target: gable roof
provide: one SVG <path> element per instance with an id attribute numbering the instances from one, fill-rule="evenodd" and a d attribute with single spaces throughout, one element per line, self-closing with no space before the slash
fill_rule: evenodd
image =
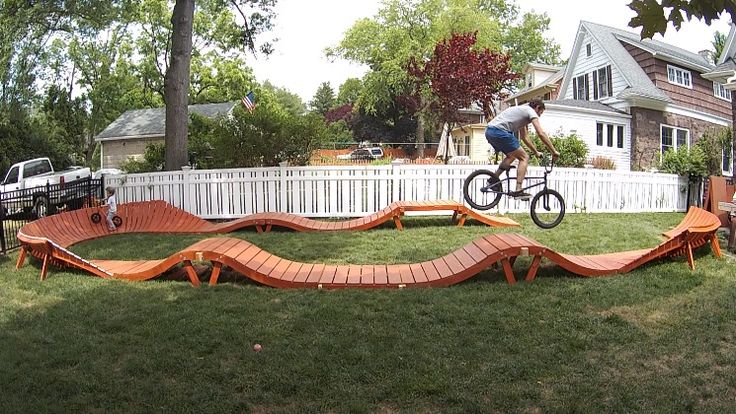
<path id="1" fill-rule="evenodd" d="M 624 115 L 629 116 L 626 112 L 612 107 L 597 101 L 591 101 L 568 99 L 561 99 L 559 100 L 549 100 L 544 102 L 548 108 L 561 107 L 570 107 L 583 109 L 592 111 L 609 112 L 613 114 Z"/>
<path id="2" fill-rule="evenodd" d="M 520 90 L 505 99 L 504 102 L 510 102 L 518 98 L 540 96 L 557 88 L 556 83 L 560 81 L 565 74 L 566 66 L 558 66 L 554 67 L 547 64 L 551 68 L 558 68 L 557 72 L 551 75 L 546 79 L 535 86 L 527 87 Z"/>
<path id="3" fill-rule="evenodd" d="M 95 137 L 96 141 L 116 140 L 123 139 L 142 138 L 163 137 L 165 134 L 165 108 L 153 108 L 147 109 L 129 110 L 125 112 Z M 235 102 L 228 102 L 223 103 L 188 105 L 189 114 L 198 114 L 210 118 L 228 114 L 236 104 Z"/>
<path id="4" fill-rule="evenodd" d="M 702 56 L 663 42 L 649 39 L 641 39 L 638 34 L 607 26 L 585 21 L 581 21 L 578 33 L 568 67 L 574 68 L 583 42 L 583 33 L 588 33 L 605 53 L 629 86 L 617 97 L 623 99 L 631 97 L 641 97 L 668 103 L 673 102 L 666 94 L 656 87 L 649 77 L 622 44 L 622 42 L 627 43 L 653 54 L 659 59 L 665 60 L 701 72 L 710 72 L 715 66 Z M 571 76 L 565 76 L 561 90 L 566 90 L 569 85 Z"/>

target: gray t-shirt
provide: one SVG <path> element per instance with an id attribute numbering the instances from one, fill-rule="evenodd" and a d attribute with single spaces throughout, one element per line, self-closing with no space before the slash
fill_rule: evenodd
<path id="1" fill-rule="evenodd" d="M 506 109 L 499 114 L 488 123 L 488 126 L 499 128 L 513 133 L 528 125 L 534 118 L 538 118 L 538 116 L 534 109 L 525 104 L 525 105 L 516 106 Z"/>

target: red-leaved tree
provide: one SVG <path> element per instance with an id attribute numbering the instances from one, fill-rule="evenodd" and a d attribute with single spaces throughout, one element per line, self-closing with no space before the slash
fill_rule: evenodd
<path id="1" fill-rule="evenodd" d="M 455 34 L 449 39 L 445 39 L 437 44 L 431 57 L 427 62 L 420 63 L 412 58 L 407 71 L 414 82 L 414 94 L 410 97 L 404 97 L 403 101 L 409 109 L 418 112 L 418 119 L 430 117 L 441 122 L 446 122 L 451 125 L 461 120 L 459 109 L 470 108 L 473 103 L 478 103 L 488 118 L 491 114 L 493 102 L 507 96 L 506 91 L 519 76 L 511 70 L 510 55 L 486 49 L 475 49 L 476 33 Z M 417 142 L 423 142 L 423 137 L 418 137 Z"/>

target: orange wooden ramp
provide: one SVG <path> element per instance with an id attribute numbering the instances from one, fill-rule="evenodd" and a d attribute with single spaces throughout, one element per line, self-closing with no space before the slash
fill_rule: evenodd
<path id="1" fill-rule="evenodd" d="M 22 265 L 26 249 L 44 257 L 42 275 L 44 279 L 49 261 L 82 269 L 101 277 L 131 280 L 143 280 L 155 278 L 174 266 L 183 265 L 192 283 L 198 286 L 200 282 L 192 265 L 192 261 L 209 261 L 214 265 L 209 284 L 216 284 L 222 267 L 227 266 L 264 285 L 288 288 L 308 287 L 327 288 L 359 287 L 366 288 L 395 288 L 419 286 L 446 286 L 458 283 L 500 262 L 507 280 L 511 284 L 516 282 L 513 266 L 518 256 L 533 256 L 524 280 L 533 281 L 541 260 L 545 258 L 573 273 L 583 276 L 601 276 L 627 272 L 652 260 L 685 254 L 691 269 L 695 266 L 692 250 L 709 242 L 718 257 L 720 252 L 715 233 L 720 224 L 717 216 L 693 206 L 678 226 L 665 233 L 668 239 L 654 248 L 597 255 L 570 255 L 559 253 L 524 236 L 516 234 L 494 234 L 481 237 L 457 250 L 437 259 L 419 263 L 386 265 L 331 265 L 297 262 L 276 256 L 246 241 L 223 237 L 202 240 L 181 251 L 161 260 L 122 261 L 106 260 L 86 260 L 68 251 L 62 243 L 38 236 L 18 234 L 25 246 L 17 266 Z M 181 223 L 187 223 L 192 219 L 182 215 Z M 172 218 L 174 226 L 185 226 Z"/>

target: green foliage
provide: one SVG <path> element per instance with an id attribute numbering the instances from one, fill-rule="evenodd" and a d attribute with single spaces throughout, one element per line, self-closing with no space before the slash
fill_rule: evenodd
<path id="1" fill-rule="evenodd" d="M 263 85 L 263 89 L 270 91 L 274 95 L 275 99 L 285 110 L 293 115 L 303 115 L 308 110 L 305 104 L 297 94 L 291 92 L 284 88 L 277 87 L 273 85 L 267 80 Z"/>
<path id="2" fill-rule="evenodd" d="M 311 110 L 324 116 L 335 104 L 335 100 L 334 91 L 331 86 L 329 82 L 322 82 L 318 88 L 312 100 L 309 104 Z"/>
<path id="3" fill-rule="evenodd" d="M 287 160 L 291 165 L 306 165 L 313 152 L 327 140 L 327 128 L 321 115 L 312 113 L 305 115 L 296 116 L 284 111 L 269 111 L 261 103 L 251 114 L 239 108 L 233 111 L 233 117 L 222 120 L 217 130 L 214 156 L 216 164 L 221 168 L 253 167 L 274 166 Z"/>
<path id="4" fill-rule="evenodd" d="M 352 105 L 354 106 L 360 97 L 360 95 L 362 88 L 362 80 L 355 78 L 350 78 L 345 80 L 343 84 L 339 88 L 335 103 L 336 106 L 345 105 Z"/>
<path id="5" fill-rule="evenodd" d="M 326 143 L 354 143 L 355 141 L 354 136 L 352 131 L 344 120 L 338 120 L 340 121 L 333 122 L 327 125 L 327 132 Z"/>
<path id="6" fill-rule="evenodd" d="M 705 154 L 699 146 L 694 146 L 689 149 L 685 147 L 678 148 L 677 150 L 669 149 L 663 155 L 660 169 L 665 172 L 693 178 L 704 177 L 708 177 L 708 169 L 706 163 L 706 158 Z"/>
<path id="7" fill-rule="evenodd" d="M 141 160 L 130 158 L 120 165 L 120 169 L 128 173 L 140 173 L 160 171 L 163 170 L 165 160 L 164 158 L 165 148 L 163 143 L 152 143 L 146 146 L 143 159 Z"/>
<path id="8" fill-rule="evenodd" d="M 693 18 L 702 19 L 709 25 L 712 20 L 720 18 L 722 12 L 729 13 L 732 19 L 736 16 L 736 4 L 730 0 L 669 0 L 659 2 L 655 0 L 632 0 L 628 6 L 637 14 L 629 22 L 630 27 L 641 27 L 641 37 L 650 38 L 656 33 L 664 35 L 670 22 L 678 31 L 685 19 L 689 20 Z"/>
<path id="9" fill-rule="evenodd" d="M 583 168 L 586 162 L 589 149 L 584 141 L 575 134 L 572 134 L 567 136 L 561 135 L 549 136 L 556 149 L 560 152 L 560 156 L 555 164 L 560 167 Z M 545 146 L 536 134 L 530 132 L 530 136 L 538 150 L 543 153 L 547 151 Z"/>
<path id="10" fill-rule="evenodd" d="M 4 113 L 0 113 L 0 172 L 6 172 L 10 165 L 21 161 L 39 157 L 49 157 L 56 169 L 64 168 L 72 164 L 66 147 L 57 140 L 53 139 L 47 123 L 38 118 L 32 118 L 24 111 L 11 111 Z"/>
<path id="11" fill-rule="evenodd" d="M 724 151 L 731 152 L 732 136 L 732 128 L 723 128 L 719 130 L 712 130 L 707 132 L 699 139 L 695 145 L 703 153 L 705 166 L 707 175 L 714 175 L 718 176 L 722 175 L 722 157 Z"/>

